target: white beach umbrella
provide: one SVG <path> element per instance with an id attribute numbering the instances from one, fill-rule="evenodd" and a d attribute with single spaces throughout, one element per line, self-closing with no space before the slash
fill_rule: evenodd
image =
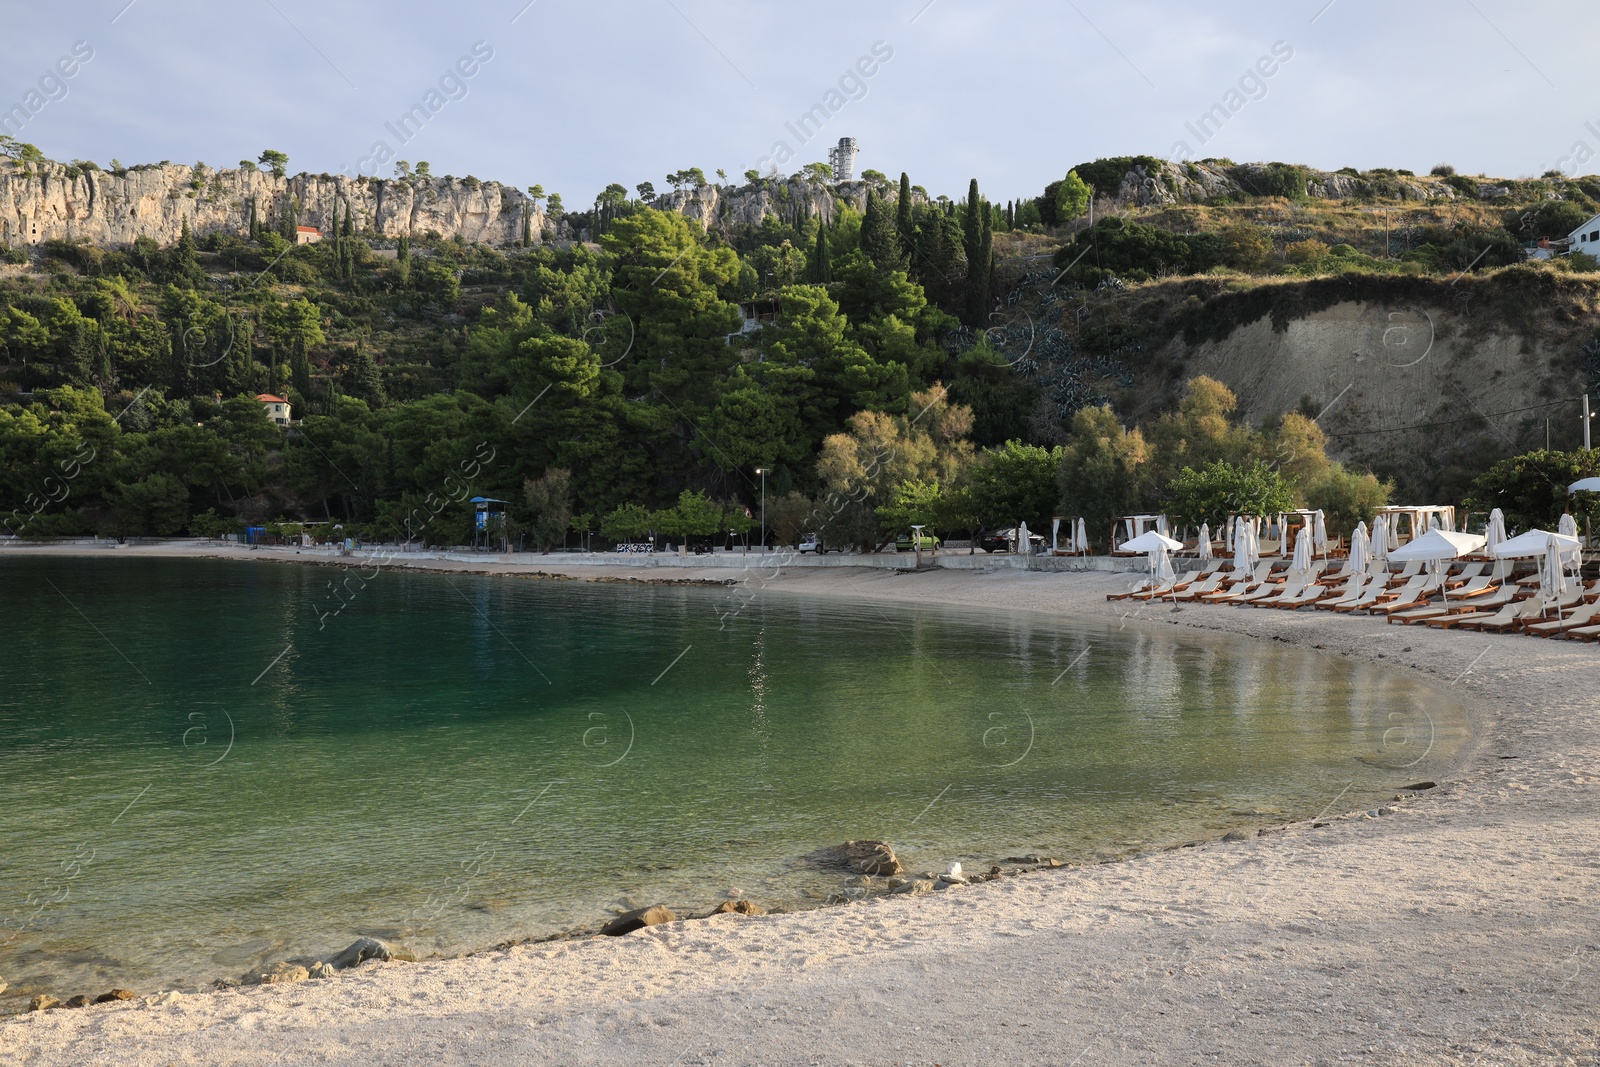
<path id="1" fill-rule="evenodd" d="M 1313 547 L 1319 556 L 1326 556 L 1328 549 L 1328 538 L 1324 512 L 1320 508 L 1314 512 L 1313 523 Z"/>
<path id="2" fill-rule="evenodd" d="M 1564 561 L 1575 566 L 1581 565 L 1581 536 L 1574 516 L 1569 513 L 1564 513 L 1561 517 L 1558 527 L 1558 533 L 1564 536 L 1569 537 L 1579 542 L 1579 547 L 1569 550 L 1563 550 Z"/>
<path id="3" fill-rule="evenodd" d="M 1400 548 L 1399 533 L 1399 522 L 1397 516 L 1386 516 L 1385 529 L 1387 551 L 1391 552 Z"/>
<path id="4" fill-rule="evenodd" d="M 1091 551 L 1086 525 L 1084 518 L 1080 517 L 1076 520 L 1075 526 L 1074 547 L 1075 551 L 1087 552 Z"/>
<path id="5" fill-rule="evenodd" d="M 1352 535 L 1346 569 L 1345 574 L 1357 574 L 1365 570 L 1371 559 L 1371 543 L 1365 522 L 1359 521 Z"/>
<path id="6" fill-rule="evenodd" d="M 1435 528 L 1389 554 L 1390 561 L 1406 562 L 1417 560 L 1428 562 L 1435 580 L 1443 591 L 1441 578 L 1444 561 L 1479 552 L 1484 548 L 1485 536 L 1445 531 L 1441 528 Z"/>
<path id="7" fill-rule="evenodd" d="M 1167 547 L 1163 544 L 1157 547 L 1153 555 L 1152 563 L 1156 578 L 1169 583 L 1175 579 L 1175 571 L 1171 561 Z"/>
<path id="8" fill-rule="evenodd" d="M 1372 556 L 1375 561 L 1387 563 L 1389 550 L 1388 526 L 1390 517 L 1381 513 L 1375 519 L 1371 533 L 1371 544 Z"/>
<path id="9" fill-rule="evenodd" d="M 1531 558 L 1541 556 L 1552 546 L 1564 553 L 1579 548 L 1580 544 L 1575 538 L 1539 529 L 1534 529 L 1508 539 L 1495 546 L 1492 554 L 1499 558 Z"/>
<path id="10" fill-rule="evenodd" d="M 1437 562 L 1474 553 L 1483 549 L 1486 539 L 1482 535 L 1448 532 L 1438 528 L 1431 530 L 1402 547 L 1393 550 L 1388 553 L 1388 559 L 1395 562 L 1424 561 Z"/>
<path id="11" fill-rule="evenodd" d="M 1234 532 L 1237 525 L 1237 520 L 1233 522 L 1224 522 L 1223 526 L 1224 540 L 1223 550 L 1225 555 L 1231 555 L 1234 547 Z"/>
<path id="12" fill-rule="evenodd" d="M 1569 495 L 1578 492 L 1600 492 L 1600 477 L 1587 477 L 1571 484 L 1568 488 Z"/>
<path id="13" fill-rule="evenodd" d="M 1302 575 L 1308 575 L 1311 568 L 1313 533 L 1312 525 L 1308 520 L 1304 525 L 1296 541 L 1290 569 Z"/>
<path id="14" fill-rule="evenodd" d="M 1577 538 L 1579 534 L 1575 518 L 1571 513 L 1564 513 L 1560 519 L 1557 532 L 1567 537 Z"/>
<path id="15" fill-rule="evenodd" d="M 1235 532 L 1233 538 L 1233 571 L 1235 575 L 1241 578 L 1248 576 L 1253 568 L 1249 555 L 1249 539 L 1245 520 L 1242 516 L 1235 519 Z"/>
<path id="16" fill-rule="evenodd" d="M 1491 511 L 1486 528 L 1486 551 L 1492 554 L 1496 546 L 1508 539 L 1502 509 L 1497 507 Z"/>
<path id="17" fill-rule="evenodd" d="M 1202 560 L 1211 560 L 1213 556 L 1209 526 L 1208 522 L 1202 524 L 1199 531 L 1197 542 L 1197 557 Z"/>
<path id="18" fill-rule="evenodd" d="M 1030 535 L 1025 521 L 1018 523 L 1017 532 L 1017 539 L 1015 551 L 1025 554 L 1031 554 Z"/>
<path id="19" fill-rule="evenodd" d="M 1119 551 L 1134 553 L 1154 553 L 1157 548 L 1164 548 L 1169 551 L 1183 547 L 1182 543 L 1153 530 L 1144 533 L 1119 545 Z"/>

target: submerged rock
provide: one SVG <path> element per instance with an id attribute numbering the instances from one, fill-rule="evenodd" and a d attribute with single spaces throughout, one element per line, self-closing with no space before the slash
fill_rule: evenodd
<path id="1" fill-rule="evenodd" d="M 45 994 L 39 994 L 32 998 L 29 1003 L 30 1011 L 42 1011 L 60 1007 L 62 1003 L 58 998 Z"/>
<path id="2" fill-rule="evenodd" d="M 334 977 L 337 973 L 336 969 L 330 964 L 323 961 L 318 961 L 309 970 L 309 977 L 313 979 L 330 978 Z"/>
<path id="3" fill-rule="evenodd" d="M 602 928 L 601 933 L 607 936 L 619 936 L 643 928 L 677 921 L 678 917 L 669 909 L 663 905 L 655 905 L 623 913 Z"/>
<path id="4" fill-rule="evenodd" d="M 416 958 L 414 954 L 400 946 L 378 939 L 364 937 L 355 942 L 346 949 L 331 958 L 328 962 L 336 969 L 347 969 L 369 960 L 415 962 Z"/>
<path id="5" fill-rule="evenodd" d="M 62 1005 L 67 1008 L 81 1008 L 89 1006 L 91 1002 L 87 995 L 79 994 L 71 997 Z"/>
<path id="6" fill-rule="evenodd" d="M 136 994 L 129 990 L 121 988 L 116 988 L 95 998 L 95 1003 L 104 1003 L 118 1001 L 135 999 Z"/>
<path id="7" fill-rule="evenodd" d="M 1222 837 L 1223 842 L 1238 842 L 1248 840 L 1250 836 L 1248 833 L 1242 830 L 1232 830 Z"/>
<path id="8" fill-rule="evenodd" d="M 934 883 L 925 879 L 916 879 L 905 883 L 893 889 L 893 893 L 912 895 L 922 895 L 934 891 Z"/>
<path id="9" fill-rule="evenodd" d="M 765 909 L 749 900 L 741 899 L 724 901 L 713 910 L 712 914 L 733 913 L 750 916 L 766 915 Z"/>
<path id="10" fill-rule="evenodd" d="M 812 853 L 806 858 L 814 863 L 825 866 L 840 867 L 862 874 L 878 876 L 898 875 L 905 869 L 887 842 L 875 840 L 846 841 L 841 845 L 822 849 Z"/>

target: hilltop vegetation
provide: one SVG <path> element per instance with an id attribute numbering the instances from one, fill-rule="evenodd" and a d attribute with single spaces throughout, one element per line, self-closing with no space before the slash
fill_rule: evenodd
<path id="1" fill-rule="evenodd" d="M 0 299 L 0 515 L 20 534 L 210 532 L 273 519 L 333 520 L 375 534 L 453 543 L 468 539 L 471 494 L 510 500 L 510 531 L 553 544 L 568 527 L 626 538 L 650 529 L 690 534 L 742 529 L 766 467 L 768 498 L 791 527 L 829 526 L 840 540 L 866 544 L 920 514 L 955 532 L 1041 508 L 1037 474 L 1133 419 L 1153 427 L 1181 406 L 1187 372 L 1170 348 L 1217 343 L 1264 315 L 1276 323 L 1340 301 L 1486 296 L 1505 323 L 1536 331 L 1534 308 L 1562 306 L 1576 320 L 1593 307 L 1592 260 L 1522 265 L 1522 242 L 1566 233 L 1600 204 L 1600 186 L 1556 177 L 1515 182 L 1375 170 L 1362 174 L 1212 161 L 1180 165 L 1133 157 L 1083 164 L 1033 198 L 991 205 L 973 185 L 956 201 L 868 170 L 855 199 L 834 198 L 820 163 L 786 181 L 751 175 L 739 190 L 716 190 L 694 167 L 669 176 L 676 193 L 611 185 L 586 212 L 548 205 L 520 239 L 498 247 L 429 235 L 384 237 L 335 212 L 321 243 L 294 245 L 293 213 L 264 213 L 238 228 L 111 248 L 60 239 L 3 251 Z M 1201 457 L 1172 453 L 1104 500 L 1067 502 L 1073 514 L 1161 503 L 1184 468 L 1226 461 L 1229 478 L 1270 457 L 1286 411 L 1263 413 L 1249 443 Z M 1364 506 L 1382 495 L 1378 482 L 1317 464 L 1317 476 L 1288 479 L 1296 499 L 1356 493 Z M 268 423 L 255 393 L 285 395 L 301 422 L 285 431 Z M 1002 469 L 1034 488 L 995 487 Z M 874 440 L 896 460 L 846 444 Z"/>

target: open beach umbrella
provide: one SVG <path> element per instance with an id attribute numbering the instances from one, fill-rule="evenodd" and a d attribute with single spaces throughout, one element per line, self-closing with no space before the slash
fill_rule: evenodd
<path id="1" fill-rule="evenodd" d="M 1479 552 L 1483 549 L 1486 539 L 1480 535 L 1451 532 L 1435 527 L 1402 547 L 1389 553 L 1388 559 L 1399 562 L 1424 561 L 1430 563 L 1430 570 L 1443 593 L 1442 576 L 1444 561 Z"/>
<path id="2" fill-rule="evenodd" d="M 1199 531 L 1197 543 L 1197 557 L 1202 560 L 1211 560 L 1213 557 L 1209 527 L 1209 523 L 1203 523 Z"/>
<path id="3" fill-rule="evenodd" d="M 1571 484 L 1568 488 L 1568 495 L 1579 492 L 1600 492 L 1600 477 L 1587 477 Z"/>
<path id="4" fill-rule="evenodd" d="M 1507 540 L 1507 534 L 1502 509 L 1497 507 L 1491 511 L 1486 528 L 1486 540 L 1485 551 L 1492 554 L 1496 546 Z"/>
<path id="5" fill-rule="evenodd" d="M 1580 543 L 1575 538 L 1539 529 L 1533 529 L 1502 542 L 1495 547 L 1492 554 L 1499 558 L 1530 558 L 1542 556 L 1549 547 L 1553 546 L 1564 553 L 1580 547 Z"/>
<path id="6" fill-rule="evenodd" d="M 1365 570 L 1371 560 L 1371 543 L 1365 522 L 1361 520 L 1357 525 L 1352 535 L 1345 573 L 1352 575 L 1360 573 Z"/>
<path id="7" fill-rule="evenodd" d="M 1174 574 L 1168 554 L 1171 550 L 1183 547 L 1181 543 L 1156 531 L 1152 530 L 1121 544 L 1119 550 L 1125 552 L 1147 554 L 1152 575 L 1167 578 Z"/>
<path id="8" fill-rule="evenodd" d="M 1389 549 L 1388 528 L 1389 516 L 1380 514 L 1375 519 L 1371 532 L 1371 550 L 1373 560 L 1387 564 Z"/>
<path id="9" fill-rule="evenodd" d="M 1326 556 L 1328 549 L 1328 538 L 1324 513 L 1320 508 L 1314 512 L 1313 523 L 1313 547 L 1318 556 Z"/>

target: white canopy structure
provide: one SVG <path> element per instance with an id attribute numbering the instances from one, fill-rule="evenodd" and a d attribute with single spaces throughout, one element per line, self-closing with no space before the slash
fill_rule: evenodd
<path id="1" fill-rule="evenodd" d="M 1497 545 L 1492 554 L 1499 558 L 1531 558 L 1541 556 L 1552 546 L 1564 553 L 1579 548 L 1579 543 L 1576 538 L 1538 529 L 1534 529 L 1511 538 Z"/>

